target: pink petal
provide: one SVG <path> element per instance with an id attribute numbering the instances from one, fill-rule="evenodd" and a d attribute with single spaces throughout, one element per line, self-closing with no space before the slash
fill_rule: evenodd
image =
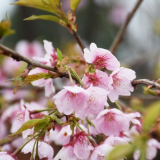
<path id="1" fill-rule="evenodd" d="M 48 97 L 53 93 L 55 93 L 55 87 L 53 85 L 53 81 L 50 77 L 50 79 L 46 80 L 45 85 L 45 96 Z"/>

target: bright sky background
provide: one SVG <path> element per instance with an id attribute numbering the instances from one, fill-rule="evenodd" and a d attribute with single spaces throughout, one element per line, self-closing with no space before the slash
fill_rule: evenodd
<path id="1" fill-rule="evenodd" d="M 10 5 L 10 3 L 12 3 L 16 0 L 0 0 L 0 21 L 5 18 L 7 12 L 8 13 L 10 17 L 11 15 L 13 12 L 12 12 L 15 7 L 14 5 Z"/>

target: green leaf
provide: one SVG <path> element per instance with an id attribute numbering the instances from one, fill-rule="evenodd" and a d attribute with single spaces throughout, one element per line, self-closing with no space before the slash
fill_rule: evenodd
<path id="1" fill-rule="evenodd" d="M 53 8 L 55 6 L 60 6 L 61 4 L 60 5 L 60 0 L 49 0 L 49 1 Z"/>
<path id="2" fill-rule="evenodd" d="M 111 151 L 107 157 L 106 156 L 106 160 L 117 160 L 122 158 L 131 156 L 133 153 L 135 149 L 135 145 L 133 144 L 122 144 L 117 146 L 112 150 Z"/>
<path id="3" fill-rule="evenodd" d="M 52 76 L 49 77 L 49 74 L 47 73 L 36 73 L 38 74 L 29 75 L 26 77 L 24 82 L 25 84 L 30 83 L 37 80 L 44 78 L 47 78 L 45 79 L 49 78 Z"/>
<path id="4" fill-rule="evenodd" d="M 13 4 L 25 6 L 34 8 L 39 9 L 50 12 L 56 14 L 57 10 L 58 10 L 57 5 L 56 7 L 58 1 L 56 0 L 55 4 L 54 2 L 51 2 L 55 0 L 20 0 L 15 3 L 11 3 Z"/>
<path id="5" fill-rule="evenodd" d="M 59 60 L 62 61 L 63 57 L 62 53 L 57 47 L 57 55 Z"/>
<path id="6" fill-rule="evenodd" d="M 49 116 L 59 124 L 62 125 L 63 123 L 63 121 L 56 116 L 54 115 Z"/>
<path id="7" fill-rule="evenodd" d="M 13 93 L 16 94 L 18 90 L 24 83 L 25 77 L 24 77 L 20 75 L 21 76 L 18 76 L 12 79 L 7 80 L 6 83 L 8 81 L 12 81 L 12 86 L 15 86 L 14 91 Z"/>
<path id="8" fill-rule="evenodd" d="M 158 117 L 160 114 L 160 101 L 158 101 L 153 103 L 148 107 L 148 110 L 147 108 L 146 112 L 143 119 L 143 124 L 142 129 L 146 132 L 148 132 L 151 128 L 156 122 Z"/>
<path id="9" fill-rule="evenodd" d="M 46 121 L 46 119 L 42 119 L 42 121 L 35 125 L 34 128 L 34 133 L 35 133 L 46 127 L 47 124 L 48 126 L 49 121 Z"/>
<path id="10" fill-rule="evenodd" d="M 82 0 L 70 0 L 70 7 L 73 11 L 77 11 L 76 10 L 78 6 L 81 1 Z"/>
<path id="11" fill-rule="evenodd" d="M 87 118 L 86 119 L 87 124 L 94 127 L 95 129 L 95 125 Z"/>
<path id="12" fill-rule="evenodd" d="M 10 20 L 7 14 L 6 19 L 7 20 L 2 20 L 0 23 L 0 38 L 4 36 L 10 35 L 14 33 L 15 31 L 11 29 L 10 30 L 11 24 Z"/>
<path id="13" fill-rule="evenodd" d="M 11 136 L 15 136 L 13 135 L 19 134 L 28 129 L 30 129 L 39 124 L 48 124 L 50 120 L 49 118 L 45 118 L 43 119 L 33 119 L 29 120 L 23 124 L 21 128 L 16 132 L 10 135 Z"/>
<path id="14" fill-rule="evenodd" d="M 34 20 L 41 19 L 45 20 L 54 21 L 61 24 L 61 22 L 59 18 L 55 16 L 49 15 L 43 15 L 37 16 L 38 15 L 33 15 L 23 20 Z"/>

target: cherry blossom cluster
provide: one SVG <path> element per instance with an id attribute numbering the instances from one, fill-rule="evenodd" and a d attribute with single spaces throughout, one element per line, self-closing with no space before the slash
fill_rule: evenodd
<path id="1" fill-rule="evenodd" d="M 29 139 L 28 143 L 21 150 L 24 154 L 31 153 L 34 159 L 35 159 L 37 153 L 40 159 L 45 158 L 49 160 L 104 160 L 113 149 L 116 146 L 120 144 L 128 144 L 134 141 L 134 136 L 141 134 L 141 124 L 140 120 L 141 116 L 139 112 L 131 113 L 124 113 L 118 109 L 109 107 L 109 103 L 112 102 L 116 102 L 120 96 L 129 96 L 134 89 L 131 82 L 136 77 L 134 71 L 130 69 L 121 67 L 119 62 L 115 56 L 109 51 L 105 49 L 99 48 L 93 43 L 91 43 L 90 50 L 86 48 L 84 50 L 84 58 L 88 68 L 82 79 L 83 85 L 77 84 L 76 82 L 64 87 L 56 94 L 55 93 L 55 89 L 52 78 L 46 79 L 42 79 L 32 82 L 33 86 L 44 87 L 45 89 L 45 96 L 48 97 L 52 94 L 55 94 L 53 98 L 52 99 L 56 107 L 54 110 L 54 116 L 59 115 L 60 124 L 56 123 L 46 132 L 42 139 L 40 139 L 37 145 L 38 147 L 38 152 L 34 147 L 36 143 L 36 138 L 30 138 L 34 133 L 34 127 L 26 130 L 22 132 L 22 137 L 12 142 L 11 146 L 18 148 Z M 5 128 L 5 122 L 9 120 L 11 124 L 11 128 L 10 132 L 14 133 L 20 129 L 25 122 L 34 119 L 42 119 L 47 116 L 53 116 L 48 111 L 33 113 L 37 110 L 45 110 L 44 104 L 41 100 L 39 103 L 34 102 L 28 103 L 21 100 L 20 104 L 16 104 L 5 110 L 0 120 L 0 124 L 2 128 Z M 44 40 L 44 46 L 46 53 L 44 57 L 33 57 L 34 60 L 52 67 L 57 67 L 58 60 L 58 56 L 51 42 Z M 152 147 L 153 152 L 146 152 L 146 158 L 150 160 L 156 156 L 157 148 L 160 149 L 160 143 L 154 139 L 150 139 L 147 143 L 147 151 Z M 17 159 L 14 154 L 8 154 L 10 150 L 8 146 L 1 146 L 8 152 L 0 152 L 0 160 L 6 159 L 7 160 L 15 160 Z M 58 154 L 54 156 L 54 151 L 50 144 L 53 142 L 62 147 Z M 29 73 L 29 75 L 40 73 L 47 73 L 47 70 L 38 68 L 34 68 Z M 138 160 L 141 152 L 137 149 L 134 153 L 134 159 Z M 99 141 L 94 137 L 102 136 L 104 140 Z M 107 98 L 111 101 L 107 103 Z"/>

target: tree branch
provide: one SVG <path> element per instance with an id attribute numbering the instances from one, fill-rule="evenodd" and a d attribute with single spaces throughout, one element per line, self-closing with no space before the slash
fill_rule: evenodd
<path id="1" fill-rule="evenodd" d="M 85 48 L 84 44 L 83 44 L 81 39 L 79 35 L 77 33 L 77 31 L 76 33 L 73 29 L 72 32 L 72 34 L 75 39 L 79 45 L 82 51 L 83 52 L 84 52 L 84 48 Z"/>
<path id="2" fill-rule="evenodd" d="M 133 80 L 132 83 L 133 86 L 141 84 L 144 84 L 150 87 L 151 88 L 155 88 L 160 89 L 160 84 L 156 82 L 146 79 L 139 79 L 137 80 Z"/>
<path id="3" fill-rule="evenodd" d="M 0 55 L 3 55 L 11 57 L 16 60 L 19 61 L 23 61 L 27 63 L 33 67 L 37 67 L 48 70 L 49 71 L 50 71 L 54 72 L 58 74 L 60 78 L 64 77 L 69 78 L 68 74 L 64 72 L 60 72 L 57 70 L 58 69 L 54 67 L 54 68 L 40 63 L 32 60 L 26 57 L 25 57 L 11 49 L 1 44 L 0 45 Z M 75 80 L 76 80 L 73 76 L 72 78 Z"/>
<path id="4" fill-rule="evenodd" d="M 114 53 L 122 39 L 123 36 L 125 32 L 127 27 L 132 19 L 135 13 L 139 7 L 143 0 L 138 0 L 136 4 L 133 9 L 128 15 L 125 22 L 124 23 L 117 34 L 110 48 L 111 53 L 113 53 L 114 55 Z"/>

